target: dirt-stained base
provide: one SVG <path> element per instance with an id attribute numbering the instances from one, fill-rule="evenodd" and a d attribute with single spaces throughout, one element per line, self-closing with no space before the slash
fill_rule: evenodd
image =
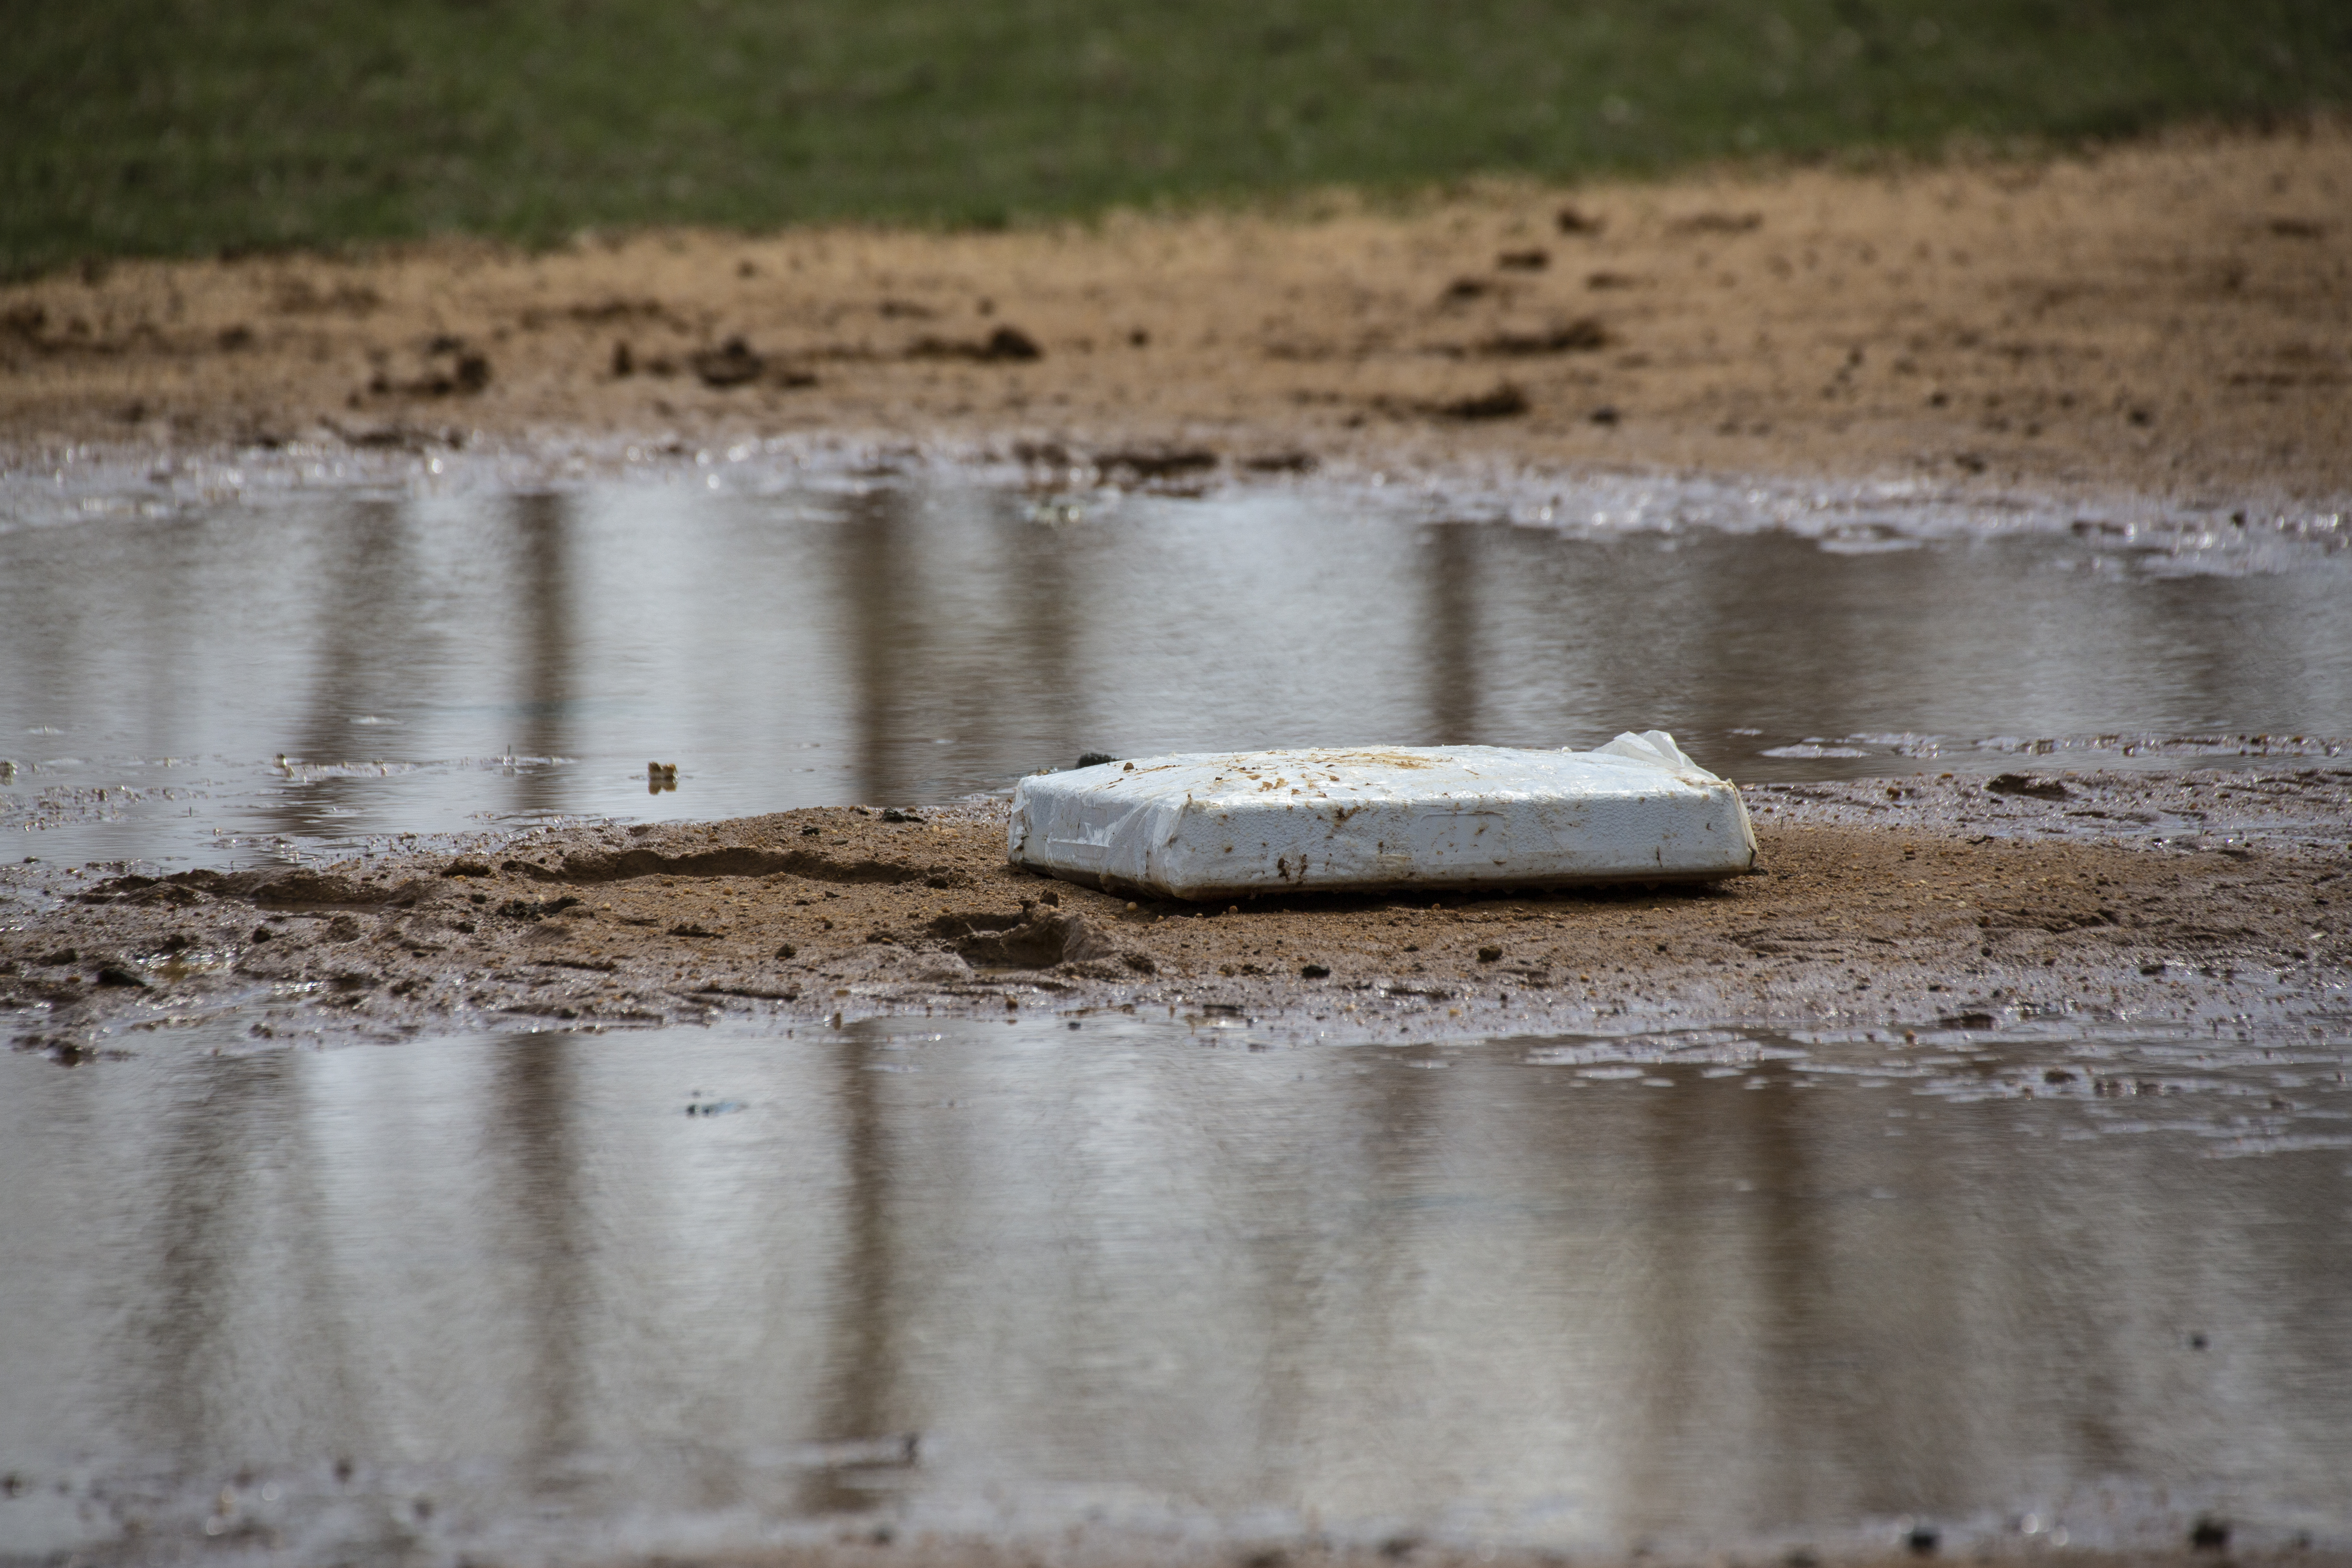
<path id="1" fill-rule="evenodd" d="M 1325 1537 L 1207 1542 L 1160 1533 L 1132 1533 L 1113 1528 L 1073 1529 L 1037 1538 L 909 1532 L 852 1516 L 829 1538 L 751 1552 L 698 1553 L 691 1561 L 707 1568 L 1710 1568 L 1764 1562 L 1784 1568 L 1929 1568 L 1947 1562 L 2096 1568 L 2352 1568 L 2352 1552 L 2295 1539 L 2245 1543 L 2226 1521 L 2202 1516 L 2181 1527 L 2179 1546 L 2133 1550 L 2070 1548 L 2045 1531 L 1954 1540 L 1931 1524 L 1882 1545 L 1813 1543 L 1798 1537 L 1739 1551 L 1691 1552 L 1648 1545 L 1631 1552 L 1584 1552 L 1430 1541 L 1406 1533 L 1373 1544 L 1342 1543 Z M 152 1561 L 135 1536 L 125 1550 L 85 1552 L 75 1559 L 102 1568 Z M 578 1557 L 583 1568 L 657 1568 L 677 1559 L 615 1554 Z M 2121 1534 L 2147 1533 L 2142 1521 L 2112 1517 L 2105 1522 Z"/>
<path id="2" fill-rule="evenodd" d="M 2266 136 L 2179 134 L 2090 156 L 1789 171 L 1759 167 L 1572 190 L 1496 184 L 1391 210 L 1330 195 L 1267 212 L 1111 217 L 1096 226 L 986 235 L 831 228 L 755 237 L 658 232 L 532 257 L 455 240 L 368 257 L 122 264 L 0 289 L 0 460 L 49 465 L 79 442 L 182 449 L 289 442 L 419 448 L 486 442 L 528 453 L 597 438 L 664 447 L 785 437 L 1022 457 L 1042 470 L 1168 485 L 1329 462 L 1369 472 L 1635 469 L 1916 481 L 1969 495 L 2005 489 L 2159 495 L 2250 512 L 2342 500 L 2352 481 L 2352 126 L 2322 121 Z"/>
<path id="3" fill-rule="evenodd" d="M 0 990 L 18 1045 L 70 1059 L 134 1047 L 142 1029 L 225 1017 L 259 1038 L 295 1030 L 370 1037 L 509 1026 L 627 1027 L 757 1015 L 777 1025 L 887 1014 L 1000 1016 L 1008 1009 L 1122 1010 L 1245 1021 L 1270 1035 L 1355 1038 L 1507 1032 L 1624 1032 L 1702 1022 L 1979 1029 L 2042 1017 L 2345 1036 L 2352 1027 L 2352 950 L 2344 912 L 2352 893 L 2352 767 L 2284 772 L 1950 779 L 1750 788 L 1767 873 L 1698 889 L 1636 887 L 1491 897 L 1444 892 L 1299 896 L 1212 908 L 1129 902 L 1010 867 L 999 803 L 927 813 L 829 807 L 696 826 L 582 827 L 522 837 L 480 856 L 388 856 L 310 869 L 76 879 L 30 865 L 8 869 Z"/>
<path id="4" fill-rule="evenodd" d="M 1759 1560 L 1754 1554 L 1711 1552 L 1696 1555 L 1647 1548 L 1633 1553 L 1568 1554 L 1557 1552 L 1434 1544 L 1407 1535 L 1370 1547 L 1271 1542 L 1221 1551 L 1160 1541 L 1057 1540 L 1046 1554 L 1058 1568 L 1559 1568 L 1675 1567 L 1683 1563 L 1719 1565 Z M 1941 1562 L 2062 1563 L 2068 1568 L 2352 1568 L 2352 1552 L 2299 1544 L 2228 1549 L 2229 1532 L 2223 1528 L 2219 1547 L 2209 1525 L 2201 1547 L 2134 1551 L 2092 1551 L 2052 1546 L 2046 1534 L 1969 1542 L 1961 1553 L 1942 1553 L 1940 1533 L 1929 1529 L 1918 1537 L 1921 1545 L 1856 1551 L 1791 1545 L 1767 1558 L 1787 1568 L 1920 1568 Z M 755 1556 L 715 1559 L 713 1568 L 1035 1568 L 1040 1553 L 1034 1544 L 985 1540 L 900 1539 L 886 1530 L 878 1541 L 862 1534 L 823 1546 Z"/>

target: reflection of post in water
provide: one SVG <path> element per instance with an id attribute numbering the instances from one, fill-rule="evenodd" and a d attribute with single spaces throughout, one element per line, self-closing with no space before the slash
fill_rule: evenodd
<path id="1" fill-rule="evenodd" d="M 837 1047 L 847 1194 L 842 1221 L 845 1233 L 826 1358 L 825 1388 L 819 1400 L 817 1440 L 836 1443 L 866 1442 L 891 1436 L 891 1398 L 897 1370 L 893 1316 L 897 1282 L 891 1231 L 891 1146 L 884 1093 L 888 1075 L 866 1070 L 871 1044 L 861 1033 Z M 812 1473 L 797 1501 L 803 1513 L 834 1513 L 872 1510 L 878 1500 L 876 1490 L 847 1485 L 844 1474 L 827 1470 Z"/>
<path id="2" fill-rule="evenodd" d="M 214 1457 L 207 1451 L 209 1386 L 216 1375 L 225 1383 L 235 1348 L 220 1342 L 236 1313 L 233 1253 L 252 1222 L 244 1206 L 253 1195 L 244 1168 L 250 1152 L 246 1141 L 275 1107 L 274 1081 L 284 1058 L 233 1058 L 221 1061 L 209 1093 L 194 1100 L 159 1144 L 163 1196 L 160 1224 L 164 1244 L 154 1252 L 159 1276 L 152 1291 L 141 1291 L 148 1310 L 131 1371 L 140 1432 L 175 1447 L 185 1468 L 199 1469 Z"/>
<path id="3" fill-rule="evenodd" d="M 1941 1482 L 1964 1436 L 1931 1376 L 1937 1369 L 1895 1353 L 1906 1329 L 1930 1343 L 1955 1344 L 1965 1331 L 1954 1320 L 1958 1291 L 1927 1259 L 1946 1250 L 1930 1237 L 1916 1252 L 1862 1264 L 1837 1239 L 1858 1217 L 1833 1187 L 1874 1151 L 1853 1147 L 1853 1131 L 1834 1117 L 1809 1118 L 1817 1102 L 1776 1081 L 1760 1091 L 1686 1085 L 1641 1101 L 1648 1150 L 1641 1179 L 1654 1209 L 1645 1225 L 1654 1258 L 1647 1297 L 1641 1304 L 1644 1405 L 1628 1459 L 1628 1513 L 1637 1531 L 1681 1524 L 1693 1473 L 1711 1473 L 1722 1511 L 1801 1521 L 1930 1510 L 1947 1495 Z M 1749 1366 L 1756 1429 L 1725 1430 L 1726 1410 L 1748 1403 L 1719 1384 L 1727 1363 Z M 1740 1183 L 1753 1184 L 1727 1233 L 1707 1223 Z"/>
<path id="4" fill-rule="evenodd" d="M 1328 1198 L 1321 1182 L 1303 1178 L 1286 1184 L 1291 1213 L 1254 1215 L 1247 1243 L 1264 1299 L 1255 1315 L 1267 1326 L 1265 1363 L 1258 1369 L 1255 1462 L 1269 1496 L 1315 1481 L 1301 1472 L 1307 1436 L 1327 1431 L 1333 1373 L 1346 1374 L 1348 1398 L 1394 1409 L 1411 1396 L 1444 1398 L 1411 1371 L 1427 1354 L 1417 1316 L 1426 1307 L 1431 1283 L 1431 1237 L 1396 1217 L 1456 1185 L 1459 1173 L 1451 1169 L 1445 1104 L 1465 1080 L 1438 1072 L 1386 1070 L 1354 1079 L 1330 1128 L 1361 1170 L 1361 1202 L 1391 1218 L 1338 1242 L 1314 1207 Z M 1385 1447 L 1382 1463 L 1418 1448 L 1413 1440 L 1382 1432 L 1364 1435 L 1360 1461 Z M 1260 1192 L 1237 1184 L 1227 1198 L 1238 1214 L 1265 1201 Z M 1302 1149 L 1301 1163 L 1323 1158 L 1315 1143 Z"/>
<path id="5" fill-rule="evenodd" d="M 1762 1090 L 1692 1096 L 1678 1089 L 1651 1103 L 1664 1116 L 1672 1112 L 1658 1101 L 1704 1099 L 1733 1112 L 1731 1125 L 1720 1130 L 1746 1179 L 1756 1183 L 1759 1233 L 1748 1239 L 1760 1278 L 1748 1280 L 1759 1318 L 1757 1389 L 1760 1411 L 1783 1429 L 1759 1434 L 1759 1468 L 1753 1476 L 1754 1496 L 1770 1498 L 1787 1519 L 1814 1520 L 1827 1500 L 1813 1495 L 1820 1471 L 1808 1457 L 1851 1451 L 1854 1433 L 1832 1427 L 1851 1426 L 1852 1405 L 1818 1383 L 1829 1358 L 1822 1353 L 1826 1340 L 1834 1338 L 1837 1289 L 1832 1249 L 1821 1233 L 1824 1195 L 1816 1190 L 1815 1130 L 1805 1121 L 1810 1103 L 1782 1082 Z M 1671 1129 L 1662 1128 L 1657 1168 L 1663 1172 L 1688 1155 L 1690 1130 L 1679 1141 Z"/>
<path id="6" fill-rule="evenodd" d="M 1808 1432 L 1785 1444 L 1769 1430 L 1751 1447 L 1720 1426 L 1738 1391 L 1722 1386 L 1725 1323 L 1753 1314 L 1762 1352 L 1758 1373 L 1765 1421 L 1804 1425 L 1819 1402 L 1801 1389 L 1778 1386 L 1784 1369 L 1805 1359 L 1805 1343 L 1820 1326 L 1808 1321 L 1801 1295 L 1818 1282 L 1802 1196 L 1808 1169 L 1807 1150 L 1786 1124 L 1790 1096 L 1781 1092 L 1725 1094 L 1680 1089 L 1633 1103 L 1642 1155 L 1634 1187 L 1647 1210 L 1640 1222 L 1647 1264 L 1629 1315 L 1639 1373 L 1627 1444 L 1622 1526 L 1637 1537 L 1675 1525 L 1694 1473 L 1711 1473 L 1715 1505 L 1737 1516 L 1752 1496 L 1767 1496 L 1791 1519 L 1811 1519 L 1801 1467 L 1784 1477 L 1774 1472 L 1788 1453 L 1805 1451 Z M 1759 1187 L 1767 1218 L 1758 1232 L 1742 1226 L 1725 1237 L 1706 1225 L 1734 1172 Z M 1716 1462 L 1751 1447 L 1750 1468 L 1722 1474 Z"/>
<path id="7" fill-rule="evenodd" d="M 1477 674 L 1476 535 L 1472 526 L 1454 524 L 1434 527 L 1427 550 L 1426 677 L 1430 707 L 1426 742 L 1444 746 L 1475 742 L 1479 729 L 1480 685 Z"/>
<path id="8" fill-rule="evenodd" d="M 564 720 L 574 660 L 569 530 L 572 521 L 571 501 L 560 494 L 540 493 L 519 496 L 513 501 L 521 643 L 519 733 L 508 738 L 520 756 L 551 757 L 563 754 L 567 742 Z M 562 790 L 553 770 L 541 766 L 524 768 L 517 785 L 513 809 L 525 814 L 559 809 Z"/>
<path id="9" fill-rule="evenodd" d="M 285 748 L 285 755 L 299 762 L 338 764 L 358 752 L 353 720 L 409 698 L 407 644 L 420 620 L 411 595 L 417 575 L 409 560 L 406 511 L 397 504 L 376 500 L 352 502 L 342 523 L 331 535 L 341 550 L 323 563 L 318 583 L 320 641 L 311 661 L 314 676 L 304 717 Z M 320 778 L 302 790 L 269 796 L 270 830 L 289 837 L 308 833 L 325 807 L 350 804 L 358 784 L 353 778 Z"/>
<path id="10" fill-rule="evenodd" d="M 349 1380 L 353 1361 L 331 1256 L 333 1228 L 311 1179 L 317 1157 L 301 1147 L 307 1128 L 299 1102 L 297 1058 L 277 1056 L 223 1058 L 205 1070 L 206 1094 L 180 1102 L 156 1147 L 162 1192 L 152 1285 L 134 1289 L 135 1346 L 124 1359 L 126 1431 L 173 1448 L 184 1470 L 204 1474 L 236 1456 L 226 1452 L 222 1406 L 243 1413 L 236 1394 L 250 1373 L 241 1366 L 254 1347 L 239 1338 L 267 1338 L 271 1364 L 297 1368 L 310 1413 L 326 1415 L 338 1440 L 356 1449 L 362 1438 Z M 268 1240 L 284 1221 L 293 1267 L 270 1267 Z"/>
<path id="11" fill-rule="evenodd" d="M 1133 737 L 1091 733 L 1093 715 L 1084 710 L 1077 675 L 1076 630 L 1087 605 L 1071 584 L 1072 540 L 1065 527 L 1034 521 L 1023 514 L 1000 531 L 1007 541 L 1012 609 L 1019 616 L 1020 655 L 1015 694 L 1025 710 L 995 726 L 999 732 L 1059 738 L 1063 755 L 1020 762 L 1023 771 L 1043 764 L 1064 766 L 1084 751 L 1126 745 Z"/>
<path id="12" fill-rule="evenodd" d="M 902 742 L 898 721 L 905 700 L 901 687 L 919 637 L 905 612 L 908 497 L 894 489 L 885 489 L 848 499 L 837 539 L 838 598 L 849 617 L 855 707 L 853 780 L 860 800 L 894 804 L 910 796 L 908 775 L 898 761 Z"/>
<path id="13" fill-rule="evenodd" d="M 503 1218 L 514 1228 L 516 1255 L 528 1260 L 520 1317 L 530 1337 L 530 1351 L 516 1393 L 517 1408 L 530 1423 L 529 1455 L 549 1468 L 543 1484 L 562 1484 L 559 1462 L 583 1446 L 588 1435 L 583 1415 L 589 1374 L 583 1342 L 592 1296 L 578 1167 L 583 1152 L 574 1134 L 575 1096 L 572 1038 L 559 1034 L 533 1034 L 511 1037 L 499 1047 L 492 1095 L 496 1122 L 508 1135 L 504 1148 L 512 1169 L 502 1189 L 510 1197 Z"/>

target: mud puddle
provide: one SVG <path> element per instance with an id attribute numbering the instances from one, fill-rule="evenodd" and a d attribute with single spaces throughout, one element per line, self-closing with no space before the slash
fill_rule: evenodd
<path id="1" fill-rule="evenodd" d="M 1693 479 L 1500 480 L 1460 494 L 1356 472 L 1243 484 L 1184 468 L 1189 496 L 1111 488 L 1121 468 L 817 465 L 754 445 L 672 456 L 622 451 L 583 477 L 509 472 L 490 458 L 312 461 L 297 454 L 9 476 L 0 489 L 0 622 L 9 628 L 0 709 L 0 826 L 43 860 L 232 868 L 575 819 L 703 820 L 843 801 L 921 805 L 992 789 L 1085 752 L 1359 742 L 1591 744 L 1627 726 L 1664 725 L 1706 763 L 1746 781 L 2009 769 L 2022 756 L 2103 767 L 2334 755 L 2352 731 L 2352 561 L 2338 518 L 2208 515 L 2124 504 L 2084 517 L 2046 506 L 1974 507 L 1901 486 L 1810 495 Z"/>
<path id="2" fill-rule="evenodd" d="M 99 1072 L 0 1054 L 0 1551 L 24 1560 L 544 1562 L 716 1554 L 804 1542 L 1078 1542 L 1415 1550 L 1853 1553 L 1925 1538 L 1943 1550 L 2180 1548 L 2203 1521 L 2244 1548 L 2352 1545 L 2342 1477 L 2352 1465 L 2352 1095 L 2343 1046 L 2200 1039 L 2185 1031 L 1705 1031 L 1302 1048 L 1224 1022 L 1107 1016 L 934 1025 L 902 1018 L 780 1037 L 719 1028 L 618 1037 L 547 1032 L 313 1052 L 185 1030 Z"/>
<path id="3" fill-rule="evenodd" d="M 2350 1552 L 2352 1140 L 2335 878 L 2340 737 L 2352 734 L 2352 562 L 2333 520 L 1960 511 L 1917 495 L 1813 497 L 1622 478 L 1454 498 L 1350 474 L 1160 493 L 1103 487 L 1100 470 L 807 469 L 750 448 L 613 464 L 558 485 L 493 471 L 153 478 L 37 502 L 15 475 L 0 525 L 0 824 L 16 837 L 6 976 L 27 1023 L 0 1081 L 0 1559 L 569 1563 L 788 1552 L 1006 1563 L 1426 1563 L 1590 1556 L 2113 1551 Z M 1632 899 L 1193 916 L 1060 889 L 1057 917 L 1108 933 L 1100 959 L 1007 976 L 955 949 L 959 911 L 1034 923 L 985 803 L 935 809 L 1086 752 L 1351 742 L 1587 743 L 1657 723 L 1750 789 L 1776 878 L 1667 908 Z M 646 876 L 548 899 L 571 852 L 654 856 Z M 226 888 L 89 872 L 82 864 L 279 870 Z"/>

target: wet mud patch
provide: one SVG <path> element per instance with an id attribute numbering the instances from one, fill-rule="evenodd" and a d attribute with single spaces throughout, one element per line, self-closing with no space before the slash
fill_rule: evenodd
<path id="1" fill-rule="evenodd" d="M 1705 888 L 1633 885 L 1514 893 L 1298 894 L 1202 906 L 1129 900 L 1008 865 L 1001 804 L 909 813 L 834 807 L 698 826 L 571 828 L 523 837 L 488 855 L 384 855 L 305 869 L 119 877 L 78 889 L 37 865 L 0 872 L 15 917 L 0 940 L 0 997 L 18 1045 L 77 1060 L 160 1016 L 246 1017 L 258 1035 L 313 1016 L 363 1036 L 490 1025 L 520 1012 L 605 1027 L 692 1020 L 748 1006 L 777 1019 L 1020 1009 L 1231 1009 L 1297 1037 L 1436 1037 L 1496 1030 L 1660 1027 L 1697 1021 L 1862 1020 L 1897 1029 L 2147 1020 L 2223 1029 L 2347 1034 L 2352 771 L 2308 768 L 2278 773 L 2065 774 L 2063 793 L 1961 779 L 1749 787 L 1766 874 Z"/>

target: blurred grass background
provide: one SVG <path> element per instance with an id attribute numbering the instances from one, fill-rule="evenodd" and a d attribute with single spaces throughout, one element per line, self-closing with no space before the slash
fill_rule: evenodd
<path id="1" fill-rule="evenodd" d="M 1482 172 L 1568 177 L 1747 153 L 1808 156 L 1859 147 L 1929 150 L 1955 136 L 2060 142 L 2125 135 L 2183 119 L 2244 121 L 2352 103 L 2352 0 L 196 0 L 9 1 L 0 52 L 0 273 L 20 276 L 92 256 L 315 246 L 459 231 L 543 243 L 585 227 L 696 222 L 753 228 L 840 216 L 968 226 L 1332 184 L 1396 191 Z"/>

